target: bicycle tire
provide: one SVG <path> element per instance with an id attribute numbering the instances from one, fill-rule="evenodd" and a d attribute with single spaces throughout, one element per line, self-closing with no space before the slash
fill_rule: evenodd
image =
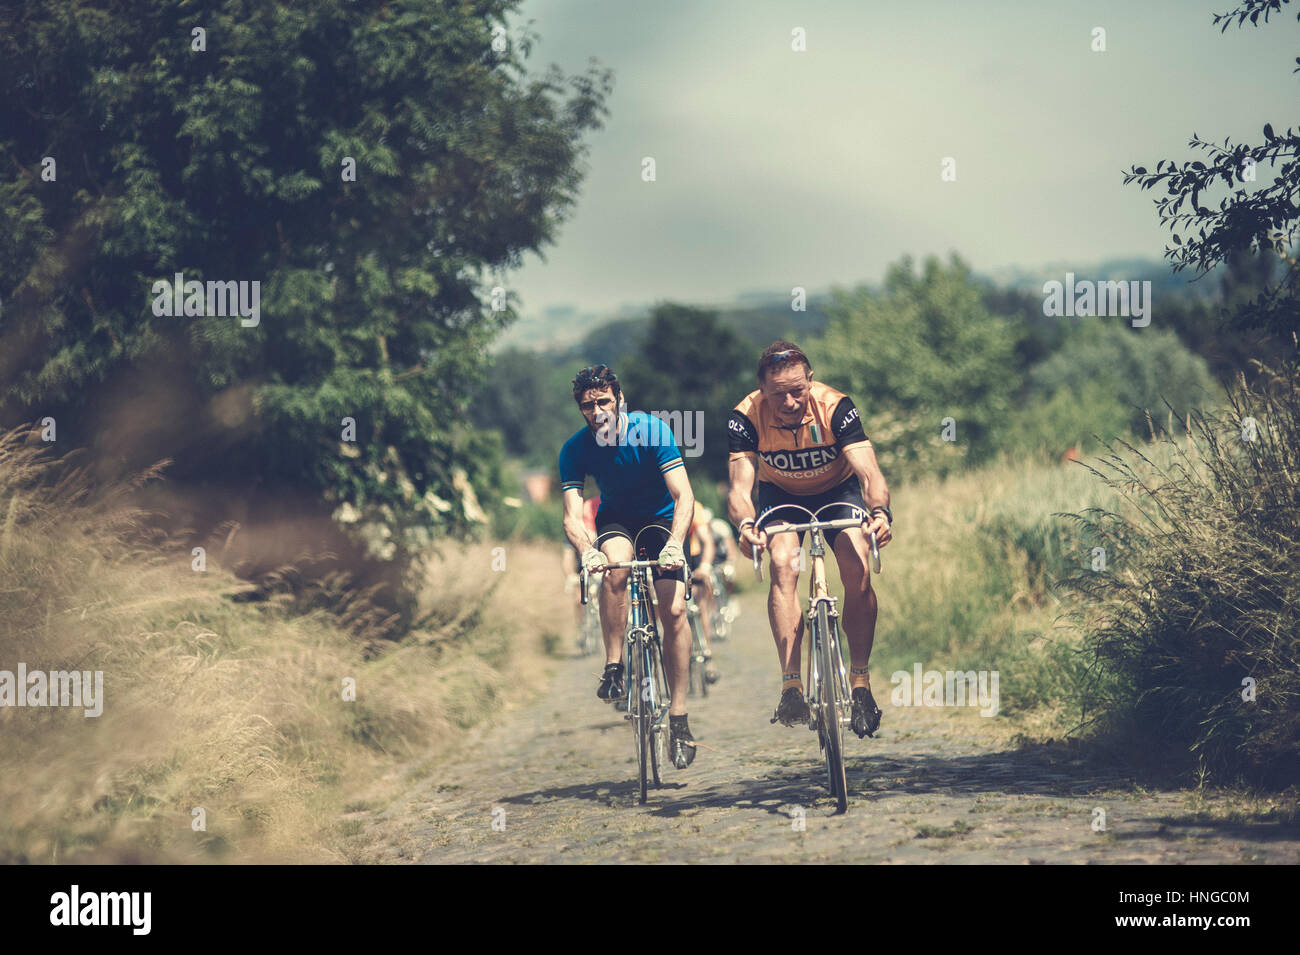
<path id="1" fill-rule="evenodd" d="M 697 665 L 698 648 L 699 646 L 698 617 L 688 609 L 687 613 L 691 636 L 691 644 L 688 665 L 688 685 L 687 690 L 689 697 L 697 694 L 697 685 L 701 687 L 704 681 L 701 667 Z"/>
<path id="2" fill-rule="evenodd" d="M 837 637 L 831 626 L 826 603 L 818 605 L 817 616 L 818 633 L 817 638 L 819 665 L 819 698 L 821 713 L 819 729 L 824 741 L 824 753 L 826 760 L 831 792 L 837 803 L 837 813 L 847 812 L 847 783 L 843 755 L 843 727 L 840 721 L 839 683 L 838 670 L 834 662 L 831 641 Z"/>
<path id="3" fill-rule="evenodd" d="M 819 624 L 811 619 L 807 629 L 810 650 L 809 677 L 811 691 L 808 700 L 810 711 L 810 726 L 815 727 L 818 737 L 819 751 L 822 755 L 827 774 L 828 788 L 833 798 L 838 796 L 837 780 L 831 770 L 831 764 L 827 755 L 828 745 L 825 712 L 822 702 L 822 694 L 824 690 L 821 674 L 823 667 L 818 649 L 820 643 L 815 632 Z"/>
<path id="4" fill-rule="evenodd" d="M 633 726 L 638 768 L 639 798 L 640 805 L 647 802 L 647 788 L 649 753 L 649 725 L 648 702 L 644 699 L 643 688 L 643 678 L 645 661 L 643 647 L 644 635 L 639 634 L 632 646 L 632 681 L 628 688 L 629 695 L 629 712 Z"/>
<path id="5" fill-rule="evenodd" d="M 667 761 L 667 748 L 664 728 L 651 723 L 651 737 L 650 750 L 652 777 L 656 788 L 663 787 L 662 770 Z M 666 682 L 663 675 L 662 649 L 658 638 L 651 641 L 650 658 L 651 656 L 652 682 L 655 688 L 655 704 L 652 709 L 653 719 L 657 721 L 660 709 L 666 709 L 667 703 L 663 700 L 657 699 L 660 693 L 665 692 Z"/>
<path id="6" fill-rule="evenodd" d="M 697 618 L 699 625 L 699 683 L 702 697 L 707 697 L 709 692 L 709 686 L 708 673 L 710 662 L 707 639 L 705 635 L 704 621 L 702 616 Z"/>

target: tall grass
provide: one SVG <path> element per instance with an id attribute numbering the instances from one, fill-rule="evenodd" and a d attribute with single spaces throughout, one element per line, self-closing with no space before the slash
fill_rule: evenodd
<path id="1" fill-rule="evenodd" d="M 1012 716 L 1021 730 L 1060 735 L 1082 722 L 1077 688 L 1086 664 L 1077 653 L 1077 635 L 1060 621 L 1066 608 L 1056 581 L 1072 573 L 1086 548 L 1062 513 L 1112 502 L 1116 497 L 1075 462 L 1044 463 L 1029 457 L 1007 457 L 977 470 L 911 482 L 892 487 L 895 539 L 882 553 L 884 571 L 874 582 L 880 609 L 872 658 L 873 686 L 888 693 L 890 684 L 879 679 L 920 662 L 925 669 L 995 670 L 999 671 L 1002 720 Z"/>
<path id="2" fill-rule="evenodd" d="M 1263 366 L 1252 385 L 1240 377 L 1222 412 L 1193 413 L 1187 442 L 1162 441 L 1157 455 L 1125 444 L 1125 455 L 1112 450 L 1093 473 L 1124 498 L 1124 508 L 1088 510 L 1076 516 L 1078 527 L 1106 547 L 1110 558 L 1105 572 L 1076 575 L 1070 584 L 1084 600 L 1078 611 L 1095 664 L 1089 689 L 1100 715 L 1098 730 L 1171 768 L 1218 780 L 1281 784 L 1300 780 L 1300 368 L 1293 357 L 1272 368 Z"/>
<path id="3" fill-rule="evenodd" d="M 130 506 L 132 484 L 97 489 L 76 467 L 75 453 L 57 461 L 19 430 L 0 436 L 0 668 L 103 670 L 104 714 L 92 719 L 71 708 L 0 707 L 0 861 L 343 861 L 353 851 L 339 821 L 345 807 L 361 797 L 379 805 L 401 786 L 393 770 L 414 759 L 437 754 L 498 705 L 508 687 L 536 684 L 545 622 L 568 611 L 554 578 L 553 554 L 533 555 L 526 544 L 511 546 L 509 573 L 493 573 L 489 548 L 449 546 L 431 565 L 421 601 L 421 626 L 377 652 L 324 609 L 299 615 L 274 599 L 255 604 L 237 601 L 247 586 L 218 568 L 195 572 L 190 553 L 151 533 L 148 516 Z M 520 602 L 500 610 L 490 595 L 503 579 Z M 343 678 L 356 680 L 356 701 L 343 700 Z M 204 809 L 206 830 L 195 831 L 195 808 Z"/>

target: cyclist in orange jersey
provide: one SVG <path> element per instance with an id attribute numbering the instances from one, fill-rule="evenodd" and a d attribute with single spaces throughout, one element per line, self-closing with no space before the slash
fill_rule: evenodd
<path id="1" fill-rule="evenodd" d="M 739 402 L 729 419 L 729 516 L 740 532 L 739 546 L 746 557 L 765 548 L 771 550 L 769 617 L 782 668 L 782 694 L 773 719 L 789 726 L 809 719 L 800 670 L 803 621 L 797 592 L 802 535 L 778 535 L 769 542 L 766 532 L 755 533 L 754 485 L 757 480 L 760 514 L 784 503 L 798 504 L 812 511 L 836 501 L 861 509 L 866 527 L 825 532 L 825 540 L 835 553 L 845 588 L 843 620 L 851 655 L 852 727 L 860 737 L 875 735 L 882 715 L 871 693 L 868 666 L 879 605 L 870 581 L 867 535 L 874 531 L 882 548 L 892 539 L 889 491 L 855 405 L 848 396 L 814 379 L 808 357 L 793 343 L 778 340 L 763 351 L 756 370 L 760 387 Z M 791 510 L 790 523 L 806 520 Z M 830 518 L 849 516 L 848 509 Z"/>

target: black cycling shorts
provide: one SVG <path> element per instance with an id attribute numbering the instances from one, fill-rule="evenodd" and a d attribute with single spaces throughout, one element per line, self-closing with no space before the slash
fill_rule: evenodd
<path id="1" fill-rule="evenodd" d="M 782 504 L 798 505 L 816 513 L 820 508 L 832 503 L 844 503 L 861 509 L 863 515 L 868 511 L 861 493 L 861 483 L 855 475 L 830 490 L 814 495 L 796 495 L 768 482 L 758 482 L 759 497 L 758 510 L 760 518 L 770 510 Z M 768 526 L 782 522 L 795 523 L 805 523 L 810 519 L 807 514 L 793 508 L 776 513 Z M 819 517 L 824 520 L 840 520 L 854 515 L 848 507 L 829 509 Z M 840 531 L 836 529 L 823 532 L 827 545 L 832 547 Z M 799 532 L 799 539 L 802 546 L 804 532 Z"/>
<path id="2" fill-rule="evenodd" d="M 615 535 L 625 537 L 631 542 L 635 542 L 638 534 L 647 527 L 657 527 L 662 529 L 662 533 L 650 530 L 641 535 L 639 548 L 633 559 L 640 560 L 656 560 L 664 544 L 669 539 L 670 529 L 661 518 L 627 515 L 601 509 L 596 516 L 597 531 L 596 548 L 601 548 L 604 542 Z M 680 579 L 680 569 L 670 571 L 654 568 L 651 573 L 655 579 Z"/>

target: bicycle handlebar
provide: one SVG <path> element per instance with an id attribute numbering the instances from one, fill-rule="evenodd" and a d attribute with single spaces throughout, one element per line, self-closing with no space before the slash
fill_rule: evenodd
<path id="1" fill-rule="evenodd" d="M 581 583 L 582 605 L 588 603 L 587 582 L 591 574 L 608 572 L 614 570 L 649 568 L 660 568 L 658 560 L 634 560 L 606 564 L 592 571 L 582 568 L 580 573 L 581 577 Z M 692 590 L 691 579 L 687 563 L 683 562 L 680 566 L 681 578 L 686 588 L 686 598 L 691 600 Z"/>
<path id="2" fill-rule="evenodd" d="M 816 527 L 824 530 L 833 529 L 843 529 L 856 526 L 862 526 L 863 520 L 856 518 L 846 518 L 833 521 L 818 521 L 801 524 L 793 524 L 783 525 L 767 532 L 769 536 L 780 533 L 794 533 L 807 531 Z"/>
<path id="3" fill-rule="evenodd" d="M 765 531 L 769 537 L 783 533 L 800 533 L 815 529 L 828 530 L 846 529 L 857 526 L 865 526 L 867 519 L 845 518 L 832 521 L 819 521 L 814 517 L 813 521 L 801 524 L 784 524 L 769 531 Z M 876 532 L 872 532 L 869 537 L 872 571 L 877 574 L 882 571 Z M 753 564 L 757 579 L 762 581 L 761 552 L 755 547 L 752 551 Z M 755 524 L 755 531 L 763 521 L 761 520 Z"/>

